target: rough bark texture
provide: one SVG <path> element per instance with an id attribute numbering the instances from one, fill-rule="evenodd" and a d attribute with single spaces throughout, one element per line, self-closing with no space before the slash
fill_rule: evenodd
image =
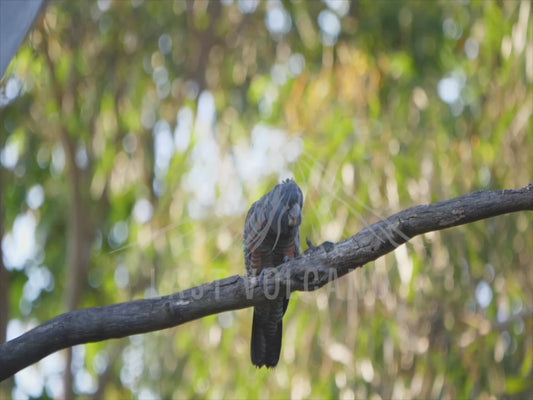
<path id="1" fill-rule="evenodd" d="M 312 291 L 385 254 L 417 235 L 468 223 L 508 213 L 533 209 L 533 184 L 518 190 L 481 191 L 438 203 L 410 208 L 370 226 L 346 240 L 338 243 L 326 242 L 317 247 L 313 246 L 299 257 L 283 264 L 271 273 L 262 275 L 261 279 L 253 277 L 234 276 L 206 284 L 167 296 L 69 312 L 59 316 L 0 346 L 0 380 L 5 379 L 25 367 L 58 350 L 78 344 L 99 341 L 158 330 L 179 325 L 208 315 L 258 305 L 287 291 Z"/>

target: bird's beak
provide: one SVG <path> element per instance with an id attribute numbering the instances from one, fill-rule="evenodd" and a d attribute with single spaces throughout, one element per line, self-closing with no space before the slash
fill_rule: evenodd
<path id="1" fill-rule="evenodd" d="M 301 209 L 299 205 L 298 204 L 294 204 L 291 208 L 288 213 L 288 223 L 290 227 L 294 227 L 298 225 L 299 225 L 301 216 Z"/>

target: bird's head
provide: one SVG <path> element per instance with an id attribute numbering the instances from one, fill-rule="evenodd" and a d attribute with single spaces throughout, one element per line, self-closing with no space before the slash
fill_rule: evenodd
<path id="1" fill-rule="evenodd" d="M 287 235 L 292 233 L 299 228 L 302 220 L 303 195 L 301 190 L 294 180 L 288 179 L 275 186 L 270 193 L 269 206 L 274 211 L 270 226 L 270 230 L 277 235 Z"/>

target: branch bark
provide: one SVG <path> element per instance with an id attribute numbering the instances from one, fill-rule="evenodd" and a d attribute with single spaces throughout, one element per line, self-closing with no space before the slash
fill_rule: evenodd
<path id="1" fill-rule="evenodd" d="M 403 211 L 369 226 L 360 232 L 344 241 L 337 243 L 326 242 L 317 247 L 312 246 L 298 258 L 289 261 L 258 278 L 253 278 L 236 275 L 166 296 L 74 311 L 63 314 L 0 346 L 0 381 L 56 351 L 79 344 L 117 338 L 173 327 L 212 314 L 254 306 L 270 300 L 287 291 L 313 291 L 359 267 L 388 253 L 415 236 L 508 213 L 533 209 L 533 183 L 519 190 L 481 191 L 433 204 L 417 206 Z"/>

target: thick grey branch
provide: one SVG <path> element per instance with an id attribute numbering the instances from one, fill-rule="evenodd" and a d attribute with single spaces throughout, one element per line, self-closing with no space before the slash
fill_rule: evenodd
<path id="1" fill-rule="evenodd" d="M 391 251 L 414 236 L 517 211 L 533 210 L 533 183 L 519 190 L 481 191 L 438 203 L 410 208 L 372 225 L 346 240 L 338 243 L 326 242 L 317 247 L 312 247 L 299 257 L 283 264 L 270 273 L 263 274 L 260 279 L 237 276 L 230 277 L 166 296 L 74 311 L 59 316 L 0 346 L 0 381 L 10 376 L 29 365 L 58 350 L 79 344 L 116 338 L 168 328 L 209 315 L 253 306 L 274 298 L 285 291 L 309 291 L 318 289 L 327 283 Z"/>

